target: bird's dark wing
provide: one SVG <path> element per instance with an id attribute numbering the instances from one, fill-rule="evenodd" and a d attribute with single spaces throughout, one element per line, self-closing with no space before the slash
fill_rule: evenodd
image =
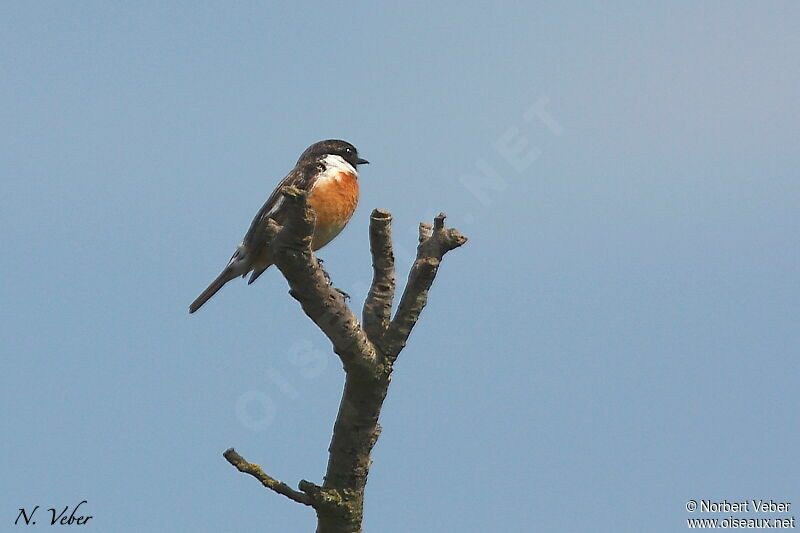
<path id="1" fill-rule="evenodd" d="M 237 248 L 225 268 L 211 284 L 190 306 L 190 313 L 194 312 L 200 307 L 229 281 L 239 276 L 245 276 L 248 272 L 253 271 L 249 283 L 251 283 L 269 267 L 267 246 L 265 230 L 267 220 L 271 218 L 281 225 L 285 223 L 285 211 L 282 207 L 284 198 L 280 190 L 286 186 L 293 186 L 306 191 L 310 190 L 325 166 L 321 158 L 311 159 L 305 161 L 301 159 L 297 165 L 279 184 L 255 216 L 242 242 Z"/>
<path id="2" fill-rule="evenodd" d="M 293 186 L 306 191 L 311 189 L 319 175 L 324 169 L 323 163 L 318 159 L 306 162 L 299 162 L 281 181 L 255 216 L 243 240 L 243 244 L 250 254 L 259 249 L 266 244 L 264 231 L 267 219 L 271 218 L 281 225 L 285 223 L 285 214 L 282 208 L 284 199 L 281 193 L 282 187 Z"/>

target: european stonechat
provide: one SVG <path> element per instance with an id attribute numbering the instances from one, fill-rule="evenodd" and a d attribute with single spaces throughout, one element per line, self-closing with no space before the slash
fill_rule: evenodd
<path id="1" fill-rule="evenodd" d="M 325 140 L 313 144 L 302 153 L 295 166 L 278 185 L 256 215 L 241 243 L 222 272 L 189 306 L 190 314 L 197 310 L 229 281 L 239 276 L 243 277 L 252 272 L 247 284 L 253 283 L 273 262 L 270 244 L 266 242 L 265 229 L 268 218 L 280 225 L 285 224 L 286 214 L 281 189 L 286 186 L 293 186 L 308 192 L 308 202 L 316 217 L 316 224 L 312 237 L 311 248 L 318 251 L 341 232 L 355 211 L 359 196 L 357 166 L 369 162 L 359 157 L 357 150 L 352 144 L 342 140 Z"/>

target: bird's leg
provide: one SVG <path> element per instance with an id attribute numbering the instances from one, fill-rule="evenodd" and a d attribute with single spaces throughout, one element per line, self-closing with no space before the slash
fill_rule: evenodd
<path id="1" fill-rule="evenodd" d="M 331 279 L 329 274 L 325 270 L 323 266 L 323 259 L 322 259 L 318 257 L 316 258 L 318 267 L 321 269 L 324 276 L 329 286 L 330 285 L 332 284 Z"/>
<path id="2" fill-rule="evenodd" d="M 332 283 L 330 276 L 327 272 L 323 267 L 323 259 L 318 257 L 316 258 L 318 266 L 322 271 L 325 278 L 330 287 Z M 332 288 L 340 293 L 346 300 L 350 300 L 351 298 L 349 294 L 342 290 L 335 287 Z"/>

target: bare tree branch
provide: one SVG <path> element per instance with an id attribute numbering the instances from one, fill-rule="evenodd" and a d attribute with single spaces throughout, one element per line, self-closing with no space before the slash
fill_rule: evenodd
<path id="1" fill-rule="evenodd" d="M 307 206 L 307 193 L 293 187 L 287 187 L 282 191 L 289 207 L 287 223 L 275 238 L 273 245 L 275 263 L 291 287 L 290 295 L 299 301 L 304 311 L 332 342 L 335 352 L 341 359 L 346 370 L 360 370 L 366 372 L 374 372 L 378 359 L 375 349 L 353 313 L 348 307 L 342 294 L 331 286 L 325 273 L 309 247 L 315 219 L 313 211 Z"/>
<path id="2" fill-rule="evenodd" d="M 408 280 L 397 311 L 383 338 L 379 343 L 386 357 L 393 362 L 404 347 L 411 332 L 427 302 L 427 295 L 435 277 L 444 254 L 464 244 L 468 239 L 455 229 L 445 229 L 444 222 L 446 215 L 440 213 L 434 220 L 433 229 L 429 224 L 421 223 L 419 231 L 419 243 L 416 260 L 410 271 Z"/>
<path id="3" fill-rule="evenodd" d="M 277 480 L 266 474 L 258 464 L 249 463 L 232 448 L 225 451 L 223 455 L 229 463 L 235 467 L 241 472 L 246 473 L 254 477 L 258 480 L 266 487 L 296 502 L 306 505 L 312 505 L 308 495 L 290 488 L 286 483 Z"/>
<path id="4" fill-rule="evenodd" d="M 391 213 L 375 210 L 371 216 L 370 239 L 373 262 L 373 282 L 363 310 L 364 328 L 360 325 L 340 293 L 330 285 L 326 274 L 309 248 L 314 227 L 314 214 L 308 206 L 306 192 L 288 186 L 282 192 L 288 205 L 287 219 L 283 229 L 272 221 L 268 222 L 265 235 L 272 241 L 273 260 L 290 285 L 290 294 L 299 301 L 304 311 L 331 341 L 344 366 L 346 374 L 344 389 L 329 449 L 329 459 L 323 485 L 319 486 L 304 480 L 299 483 L 300 493 L 265 474 L 259 466 L 247 462 L 232 449 L 225 452 L 226 459 L 238 469 L 255 477 L 266 487 L 315 509 L 318 519 L 317 533 L 360 533 L 363 515 L 364 493 L 371 462 L 370 454 L 380 435 L 379 415 L 389 387 L 394 363 L 427 301 L 427 295 L 444 254 L 466 242 L 466 238 L 454 229 L 444 229 L 444 214 L 435 218 L 434 225 L 421 224 L 417 256 L 394 319 L 390 321 L 395 285 L 394 260 L 391 241 Z"/>
<path id="5" fill-rule="evenodd" d="M 391 225 L 392 217 L 390 213 L 376 208 L 371 214 L 369 231 L 373 270 L 373 279 L 368 296 L 365 301 L 362 314 L 363 318 L 364 329 L 371 341 L 376 342 L 385 332 L 390 322 L 395 286 L 395 277 L 394 258 L 391 237 Z"/>

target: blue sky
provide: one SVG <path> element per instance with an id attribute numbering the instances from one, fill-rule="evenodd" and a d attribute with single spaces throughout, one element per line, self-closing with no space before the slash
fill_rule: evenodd
<path id="1" fill-rule="evenodd" d="M 226 464 L 220 453 L 231 446 L 283 481 L 321 481 L 343 376 L 327 342 L 288 295 L 286 282 L 272 269 L 251 286 L 233 281 L 194 316 L 186 306 L 221 269 L 269 192 L 311 142 L 330 137 L 349 139 L 372 164 L 361 172 L 362 203 L 344 234 L 320 253 L 336 285 L 350 293 L 359 310 L 371 276 L 367 236 L 368 212 L 377 207 L 392 210 L 399 276 L 404 279 L 413 257 L 417 224 L 442 210 L 471 241 L 446 258 L 418 327 L 396 366 L 367 490 L 366 531 L 680 531 L 687 517 L 686 500 L 762 499 L 800 503 L 798 414 L 800 166 L 797 147 L 800 119 L 800 8 L 794 2 L 674 2 L 660 7 L 638 3 L 447 3 L 360 4 L 236 2 L 7 2 L 0 5 L 0 220 L 2 227 L 0 334 L 2 345 L 2 528 L 12 525 L 20 507 L 76 505 L 94 516 L 86 531 L 312 531 L 314 513 L 264 489 Z"/>

